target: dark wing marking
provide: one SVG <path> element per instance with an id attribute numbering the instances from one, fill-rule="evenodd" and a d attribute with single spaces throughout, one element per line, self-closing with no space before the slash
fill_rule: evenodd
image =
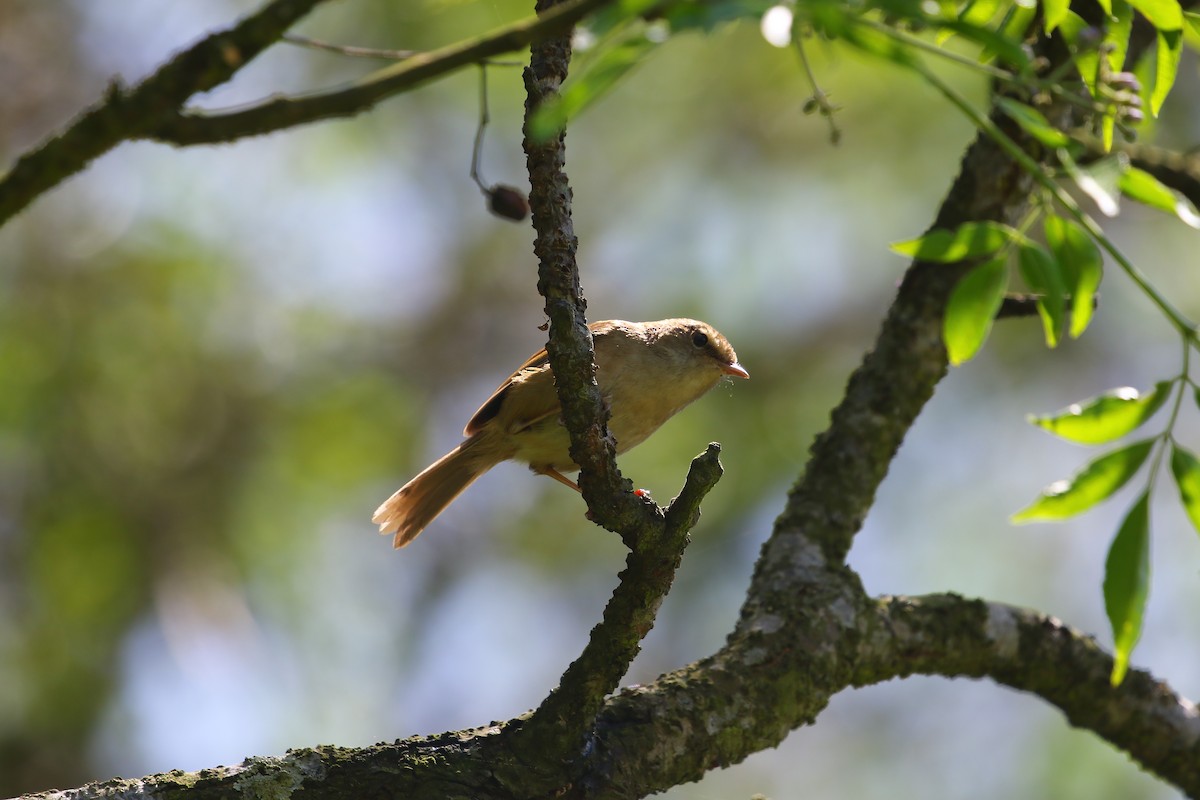
<path id="1" fill-rule="evenodd" d="M 543 348 L 530 357 L 526 362 L 507 378 L 479 408 L 465 426 L 464 431 L 464 436 L 470 436 L 476 433 L 487 423 L 497 416 L 514 382 L 523 382 L 522 378 L 527 379 L 532 374 L 548 368 L 548 356 Z"/>

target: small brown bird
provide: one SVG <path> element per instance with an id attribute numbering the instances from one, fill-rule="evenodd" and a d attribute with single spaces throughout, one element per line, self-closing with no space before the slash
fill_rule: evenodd
<path id="1" fill-rule="evenodd" d="M 398 549 L 409 543 L 476 479 L 498 463 L 509 459 L 527 463 L 535 473 L 547 475 L 579 491 L 577 485 L 560 473 L 579 470 L 569 455 L 569 437 L 562 421 L 552 372 L 544 349 L 536 353 L 502 383 L 464 427 L 465 440 L 398 490 L 376 510 L 371 520 L 379 525 L 381 534 L 394 533 L 393 546 Z M 597 369 L 596 380 L 612 412 L 608 426 L 619 454 L 641 443 L 669 418 L 715 386 L 726 375 L 749 378 L 728 341 L 710 325 L 700 321 L 680 318 L 641 323 L 616 320 L 591 323 Z"/>

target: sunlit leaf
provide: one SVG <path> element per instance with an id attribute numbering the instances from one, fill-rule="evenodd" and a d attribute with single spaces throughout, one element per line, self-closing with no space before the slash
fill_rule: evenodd
<path id="1" fill-rule="evenodd" d="M 532 138 L 539 141 L 544 141 L 560 133 L 568 122 L 605 94 L 623 77 L 646 58 L 658 43 L 650 38 L 643 36 L 631 36 L 600 52 L 588 66 L 556 96 L 539 106 L 529 120 L 529 131 Z"/>
<path id="2" fill-rule="evenodd" d="M 1065 318 L 1064 304 L 1066 291 L 1061 266 L 1048 250 L 1033 242 L 1022 242 L 1019 253 L 1019 266 L 1021 274 L 1027 285 L 1037 296 L 1036 304 L 1043 326 L 1047 347 L 1056 347 L 1062 335 Z"/>
<path id="3" fill-rule="evenodd" d="M 1022 0 L 1017 0 L 1008 9 L 1001 24 L 995 31 L 985 28 L 987 39 L 976 39 L 985 45 L 979 56 L 980 63 L 986 63 L 999 56 L 1003 62 L 1016 66 L 1023 71 L 1029 66 L 1029 55 L 1022 43 L 1037 13 L 1037 2 L 1026 2 Z"/>
<path id="4" fill-rule="evenodd" d="M 1200 227 L 1200 216 L 1189 200 L 1165 185 L 1149 173 L 1132 166 L 1122 175 L 1119 185 L 1121 191 L 1124 195 L 1149 206 L 1175 215 L 1191 227 Z"/>
<path id="5" fill-rule="evenodd" d="M 1134 14 L 1131 5 L 1125 0 L 1112 0 L 1112 10 L 1103 38 L 1100 49 L 1101 58 L 1107 58 L 1109 75 L 1120 72 L 1124 69 Z M 1110 107 L 1101 120 L 1101 137 L 1104 152 L 1110 152 L 1112 148 L 1117 112 L 1115 108 Z"/>
<path id="6" fill-rule="evenodd" d="M 1054 414 L 1042 416 L 1029 416 L 1028 422 L 1069 441 L 1089 445 L 1103 444 L 1125 436 L 1145 423 L 1163 405 L 1170 393 L 1171 381 L 1158 382 L 1152 390 L 1142 394 L 1132 387 L 1119 388 L 1070 406 Z"/>
<path id="7" fill-rule="evenodd" d="M 1174 214 L 1175 202 L 1175 196 L 1173 192 L 1156 178 L 1143 170 L 1135 167 L 1130 167 L 1121 176 L 1119 183 L 1119 189 L 1125 196 L 1152 207 Z"/>
<path id="8" fill-rule="evenodd" d="M 1044 30 L 1047 35 L 1051 34 L 1062 22 L 1065 18 L 1069 9 L 1069 0 L 1043 0 L 1043 12 Z"/>
<path id="9" fill-rule="evenodd" d="M 974 26 L 985 26 L 995 17 L 1002 5 L 1002 0 L 968 0 L 958 18 L 962 22 Z"/>
<path id="10" fill-rule="evenodd" d="M 1132 29 L 1133 13 L 1131 4 L 1126 0 L 1113 0 L 1110 18 L 1106 26 L 1101 51 L 1107 55 L 1110 71 L 1114 73 L 1122 71 L 1125 64 L 1129 40 Z"/>
<path id="11" fill-rule="evenodd" d="M 1141 14 L 1149 20 L 1154 27 L 1160 31 L 1180 31 L 1183 26 L 1183 15 L 1181 6 L 1178 0 L 1129 0 L 1130 4 Z"/>
<path id="12" fill-rule="evenodd" d="M 1099 249 L 1084 229 L 1073 220 L 1051 214 L 1045 218 L 1044 229 L 1047 242 L 1061 267 L 1067 290 L 1071 297 L 1069 333 L 1072 338 L 1078 338 L 1086 329 L 1092 317 L 1096 291 L 1102 278 L 1102 259 Z"/>
<path id="13" fill-rule="evenodd" d="M 1129 481 L 1146 460 L 1154 443 L 1154 439 L 1147 439 L 1110 452 L 1088 464 L 1069 479 L 1057 481 L 1047 486 L 1033 503 L 1013 515 L 1011 519 L 1015 524 L 1041 520 L 1058 520 L 1070 517 L 1087 510 L 1111 496 Z"/>
<path id="14" fill-rule="evenodd" d="M 985 340 L 1003 300 L 1004 293 L 1007 283 L 1007 269 L 1004 257 L 990 260 L 971 269 L 958 283 L 950 296 L 945 314 L 943 335 L 950 363 L 955 366 L 961 365 L 974 356 Z"/>
<path id="15" fill-rule="evenodd" d="M 1189 451 L 1175 444 L 1172 449 L 1171 468 L 1185 510 L 1194 527 L 1200 532 L 1200 461 Z"/>
<path id="16" fill-rule="evenodd" d="M 1006 97 L 998 97 L 994 102 L 1027 133 L 1046 146 L 1055 148 L 1065 146 L 1071 142 L 1071 138 L 1067 134 L 1051 125 L 1044 115 L 1039 111 L 1031 106 Z"/>
<path id="17" fill-rule="evenodd" d="M 1200 14 L 1194 13 L 1196 12 L 1185 11 L 1183 16 L 1186 26 L 1192 33 L 1195 37 L 1200 37 Z"/>
<path id="18" fill-rule="evenodd" d="M 1140 636 L 1149 585 L 1149 525 L 1148 492 L 1143 492 L 1128 513 L 1110 547 L 1105 567 L 1104 591 L 1105 607 L 1114 636 L 1114 664 L 1110 680 L 1114 687 L 1122 682 L 1127 672 L 1131 653 Z"/>
<path id="19" fill-rule="evenodd" d="M 1097 95 L 1096 87 L 1099 69 L 1099 54 L 1094 44 L 1083 40 L 1082 34 L 1090 29 L 1089 24 L 1075 12 L 1068 10 L 1059 25 L 1062 36 L 1070 45 L 1079 74 L 1093 97 Z"/>
<path id="20" fill-rule="evenodd" d="M 950 263 L 993 255 L 1019 234 L 1009 226 L 994 222 L 970 222 L 959 226 L 956 230 L 936 229 L 918 238 L 893 244 L 889 247 L 895 252 L 918 260 L 942 263 Z"/>
<path id="21" fill-rule="evenodd" d="M 1183 35 L 1181 30 L 1159 30 L 1157 35 L 1155 79 L 1153 89 L 1150 96 L 1150 111 L 1153 116 L 1158 116 L 1163 103 L 1174 85 L 1183 48 Z"/>

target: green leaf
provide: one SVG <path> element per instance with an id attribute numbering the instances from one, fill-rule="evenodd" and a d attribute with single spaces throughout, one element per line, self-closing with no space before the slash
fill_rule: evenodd
<path id="1" fill-rule="evenodd" d="M 1019 36 L 1010 37 L 994 31 L 987 27 L 960 20 L 947 20 L 938 22 L 941 27 L 983 46 L 986 52 L 981 56 L 981 60 L 989 60 L 992 55 L 998 55 L 1002 61 L 1023 73 L 1027 73 L 1032 66 L 1029 54 L 1021 45 Z M 1033 17 L 1031 13 L 1015 15 L 1019 19 Z"/>
<path id="2" fill-rule="evenodd" d="M 1006 97 L 998 97 L 995 103 L 1027 133 L 1032 136 L 1044 145 L 1054 148 L 1067 146 L 1072 140 L 1067 134 L 1051 125 L 1044 115 L 1039 111 L 1031 106 Z"/>
<path id="3" fill-rule="evenodd" d="M 1194 527 L 1200 532 L 1200 461 L 1189 451 L 1175 444 L 1172 449 L 1171 468 L 1185 510 Z"/>
<path id="4" fill-rule="evenodd" d="M 657 4 L 657 0 L 620 0 L 603 7 L 587 19 L 586 28 L 594 40 L 598 40 L 608 36 L 614 32 L 640 20 Z"/>
<path id="5" fill-rule="evenodd" d="M 1149 21 L 1159 31 L 1180 31 L 1183 26 L 1183 14 L 1181 6 L 1178 0 L 1129 0 L 1130 4 Z"/>
<path id="6" fill-rule="evenodd" d="M 830 38 L 839 38 L 869 54 L 874 55 L 901 66 L 910 66 L 914 61 L 912 49 L 896 39 L 882 32 L 861 24 L 830 4 L 823 3 L 809 9 L 810 21 L 817 32 Z"/>
<path id="7" fill-rule="evenodd" d="M 1130 167 L 1121 175 L 1118 186 L 1122 194 L 1144 204 L 1174 214 L 1176 200 L 1175 194 L 1155 177 L 1141 169 L 1134 167 Z"/>
<path id="8" fill-rule="evenodd" d="M 1027 417 L 1030 423 L 1060 437 L 1079 444 L 1092 445 L 1107 443 L 1127 435 L 1142 425 L 1159 410 L 1170 394 L 1171 381 L 1162 381 L 1143 395 L 1131 387 L 1123 387 L 1109 391 L 1080 403 L 1073 404 L 1051 415 Z"/>
<path id="9" fill-rule="evenodd" d="M 1051 34 L 1063 21 L 1066 17 L 1069 10 L 1069 0 L 1043 0 L 1044 31 L 1047 35 Z"/>
<path id="10" fill-rule="evenodd" d="M 1122 682 L 1127 672 L 1131 653 L 1140 636 L 1149 587 L 1149 517 L 1148 492 L 1143 492 L 1127 514 L 1110 548 L 1106 562 L 1103 588 L 1106 610 L 1114 636 L 1114 664 L 1110 680 L 1114 687 Z"/>
<path id="11" fill-rule="evenodd" d="M 1135 167 L 1131 167 L 1122 175 L 1119 185 L 1121 192 L 1132 199 L 1154 208 L 1176 215 L 1186 224 L 1194 228 L 1200 228 L 1200 214 L 1187 198 L 1163 184 L 1151 174 Z"/>
<path id="12" fill-rule="evenodd" d="M 1024 2 L 1024 0 L 1015 0 L 1014 4 L 1007 10 L 1000 26 L 994 31 L 985 28 L 988 40 L 983 42 L 985 46 L 979 57 L 980 63 L 987 63 L 999 55 L 1004 62 L 1018 66 L 1022 71 L 1031 66 L 1028 53 L 1021 44 L 1037 15 L 1037 2 Z"/>
<path id="13" fill-rule="evenodd" d="M 968 0 L 958 18 L 960 22 L 979 27 L 987 25 L 995 16 L 1002 6 L 1002 0 Z"/>
<path id="14" fill-rule="evenodd" d="M 1089 509 L 1098 503 L 1110 497 L 1130 480 L 1147 459 L 1155 439 L 1147 439 L 1110 452 L 1091 462 L 1069 479 L 1057 481 L 1046 487 L 1035 501 L 1012 516 L 1012 523 L 1022 523 L 1041 520 L 1056 520 L 1068 518 Z"/>
<path id="15" fill-rule="evenodd" d="M 1019 266 L 1021 274 L 1031 291 L 1037 294 L 1036 306 L 1042 322 L 1047 346 L 1051 348 L 1056 347 L 1062 335 L 1065 318 L 1065 299 L 1066 291 L 1061 266 L 1045 248 L 1033 242 L 1022 242 L 1019 253 Z"/>
<path id="16" fill-rule="evenodd" d="M 984 342 L 1002 302 L 1007 282 L 1007 269 L 1004 257 L 998 257 L 972 268 L 956 285 L 949 299 L 943 325 L 943 335 L 950 363 L 954 366 L 959 366 L 972 358 Z"/>
<path id="17" fill-rule="evenodd" d="M 1044 221 L 1044 230 L 1047 242 L 1061 267 L 1067 290 L 1071 297 L 1071 308 L 1069 333 L 1072 338 L 1078 338 L 1086 329 L 1092 317 L 1095 294 L 1102 277 L 1102 259 L 1099 249 L 1084 229 L 1076 221 L 1049 214 Z"/>
<path id="18" fill-rule="evenodd" d="M 1127 0 L 1113 0 L 1111 15 L 1103 39 L 1102 52 L 1106 51 L 1110 70 L 1113 73 L 1120 72 L 1124 68 L 1133 19 L 1132 7 Z"/>
<path id="19" fill-rule="evenodd" d="M 1019 234 L 1009 226 L 993 222 L 968 222 L 953 231 L 938 228 L 918 238 L 892 244 L 889 248 L 897 253 L 919 260 L 940 263 L 951 263 L 993 255 Z"/>
<path id="20" fill-rule="evenodd" d="M 1185 11 L 1183 15 L 1187 27 L 1195 36 L 1200 37 L 1200 14 L 1195 13 L 1193 12 Z"/>
<path id="21" fill-rule="evenodd" d="M 567 123 L 609 91 L 621 78 L 645 59 L 658 43 L 644 36 L 631 36 L 599 53 L 588 66 L 564 87 L 563 91 L 538 107 L 529 120 L 529 133 L 535 141 L 545 141 L 559 134 L 565 127 Z"/>
<path id="22" fill-rule="evenodd" d="M 1108 74 L 1113 74 L 1123 70 L 1126 59 L 1133 18 L 1132 6 L 1125 0 L 1112 0 L 1112 13 L 1105 31 L 1100 50 L 1101 55 L 1107 54 Z M 1112 148 L 1117 112 L 1115 107 L 1110 107 L 1101 120 L 1101 137 L 1104 152 L 1110 152 Z"/>
<path id="23" fill-rule="evenodd" d="M 1094 43 L 1081 40 L 1081 33 L 1090 30 L 1089 24 L 1075 12 L 1068 10 L 1060 25 L 1060 32 L 1068 43 L 1081 77 L 1093 97 L 1097 96 L 1096 84 L 1098 80 L 1099 64 L 1099 55 Z"/>
<path id="24" fill-rule="evenodd" d="M 1159 30 L 1157 36 L 1156 65 L 1153 89 L 1150 98 L 1150 109 L 1152 116 L 1157 117 L 1164 102 L 1175 82 L 1183 47 L 1183 34 L 1181 30 Z"/>

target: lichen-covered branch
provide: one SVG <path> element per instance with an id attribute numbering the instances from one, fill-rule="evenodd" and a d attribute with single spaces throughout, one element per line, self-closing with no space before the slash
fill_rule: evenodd
<path id="1" fill-rule="evenodd" d="M 1132 670 L 1119 687 L 1111 687 L 1112 658 L 1092 638 L 1045 614 L 1000 603 L 965 599 L 950 593 L 916 598 L 884 597 L 877 604 L 878 622 L 863 642 L 855 684 L 871 684 L 912 674 L 987 677 L 1005 685 L 1034 694 L 1061 709 L 1072 726 L 1088 729 L 1129 754 L 1145 767 L 1194 797 L 1200 796 L 1200 713 L 1195 705 L 1143 670 Z"/>

